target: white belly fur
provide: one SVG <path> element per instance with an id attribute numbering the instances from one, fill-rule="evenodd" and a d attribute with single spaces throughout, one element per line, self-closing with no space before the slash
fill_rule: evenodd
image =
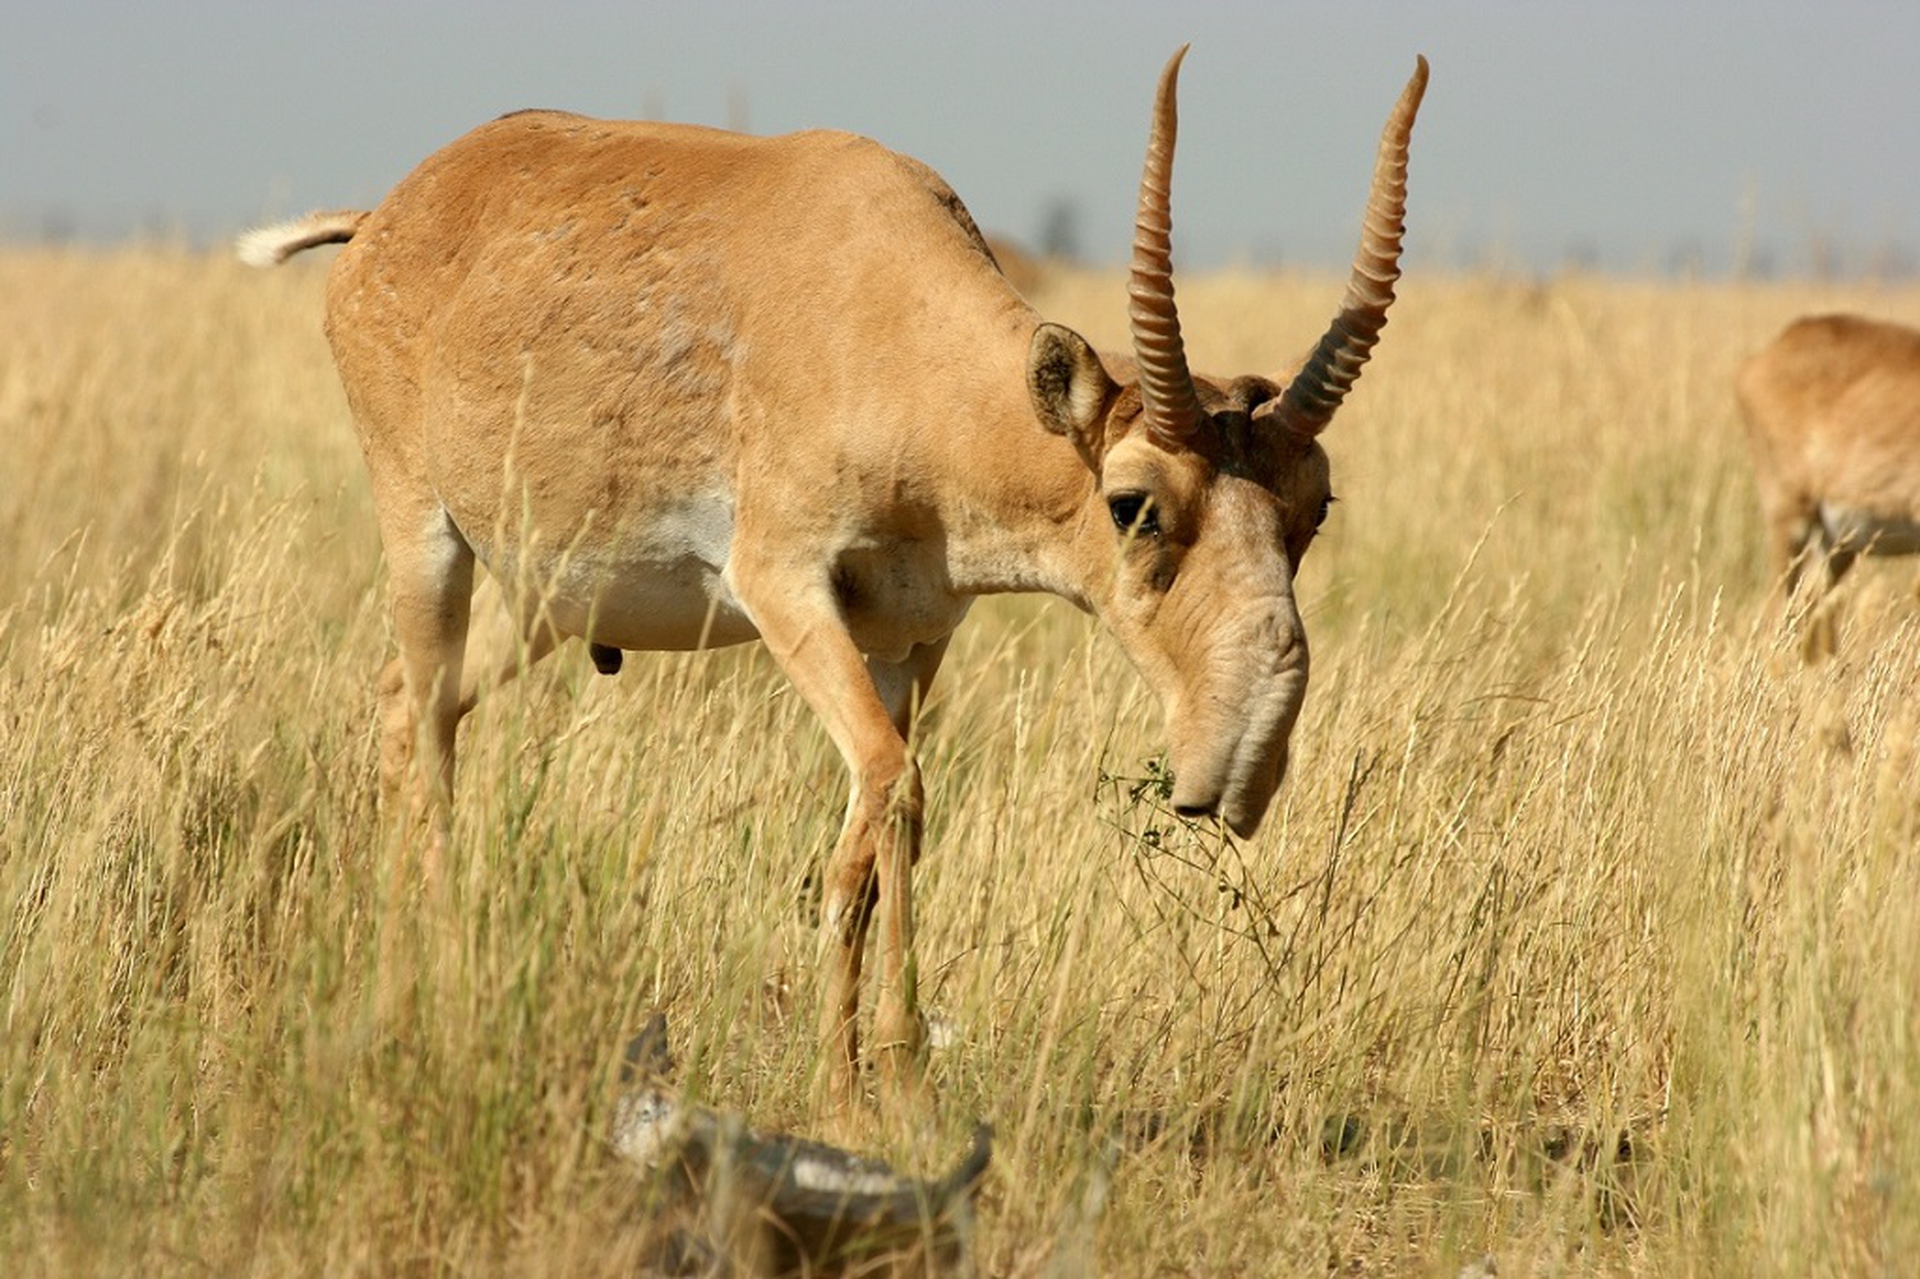
<path id="1" fill-rule="evenodd" d="M 1897 555 L 1920 554 L 1920 523 L 1912 519 L 1883 516 L 1875 512 L 1846 508 L 1824 502 L 1820 508 L 1820 519 L 1831 546 L 1835 549 L 1873 555 Z"/>
<path id="2" fill-rule="evenodd" d="M 693 650 L 737 644 L 760 638 L 756 627 L 726 579 L 735 523 L 731 494 L 720 490 L 628 516 L 623 526 L 605 536 L 582 536 L 573 546 L 549 545 L 538 536 L 479 536 L 460 530 L 479 558 L 510 595 L 534 601 L 550 625 L 562 633 L 624 650 Z M 969 602 L 944 586 L 945 569 L 934 548 L 924 543 L 873 542 L 843 548 L 835 559 L 834 586 L 848 632 L 861 651 L 882 661 L 903 661 L 915 647 L 948 636 L 964 617 Z"/>
<path id="3" fill-rule="evenodd" d="M 737 644 L 758 638 L 758 633 L 724 580 L 733 534 L 732 499 L 718 491 L 628 518 L 611 536 L 583 538 L 573 547 L 543 545 L 539 538 L 475 536 L 462 530 L 483 564 L 513 594 L 537 599 L 550 623 L 562 633 L 627 650 L 688 650 Z"/>

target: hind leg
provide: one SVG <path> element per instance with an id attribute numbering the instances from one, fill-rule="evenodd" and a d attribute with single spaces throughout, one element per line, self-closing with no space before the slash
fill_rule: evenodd
<path id="1" fill-rule="evenodd" d="M 1834 631 L 1831 613 L 1822 606 L 1832 586 L 1850 564 L 1850 557 L 1837 568 L 1814 502 L 1798 494 L 1769 500 L 1763 493 L 1762 509 L 1775 576 L 1768 606 L 1777 623 L 1799 631 L 1802 657 L 1809 662 L 1834 650 Z"/>
<path id="2" fill-rule="evenodd" d="M 482 697 L 514 679 L 553 652 L 564 636 L 509 602 L 494 578 L 482 574 L 469 604 L 470 619 L 460 684 L 459 713 L 462 718 L 474 710 Z M 380 685 L 384 695 L 398 698 L 404 679 L 403 661 L 396 655 L 381 672 Z"/>
<path id="3" fill-rule="evenodd" d="M 472 614 L 461 693 L 461 714 L 469 713 L 483 695 L 513 680 L 553 652 L 564 637 L 538 615 L 535 602 L 510 600 L 493 577 L 485 576 L 472 596 Z"/>
<path id="4" fill-rule="evenodd" d="M 1810 500 L 1798 496 L 1774 497 L 1763 491 L 1761 509 L 1773 579 L 1768 603 L 1776 616 L 1793 614 L 1817 524 L 1817 509 Z"/>
<path id="5" fill-rule="evenodd" d="M 474 555 L 439 505 L 402 522 L 383 516 L 383 534 L 389 566 L 391 606 L 398 658 L 383 672 L 379 688 L 383 795 L 390 811 L 404 803 L 408 824 L 429 823 L 429 837 L 422 875 L 433 880 L 449 831 L 457 723 L 462 714 L 462 681 L 474 568 Z"/>
<path id="6" fill-rule="evenodd" d="M 1810 555 L 1818 558 L 1818 568 L 1809 590 L 1810 598 L 1806 607 L 1806 631 L 1802 647 L 1803 657 L 1810 662 L 1837 653 L 1837 616 L 1838 602 L 1834 594 L 1835 589 L 1857 560 L 1857 552 L 1834 544 L 1823 532 L 1810 550 Z"/>

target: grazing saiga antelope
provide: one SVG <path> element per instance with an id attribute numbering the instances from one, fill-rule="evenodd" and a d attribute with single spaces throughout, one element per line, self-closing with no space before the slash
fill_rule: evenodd
<path id="1" fill-rule="evenodd" d="M 1848 314 L 1799 318 L 1738 371 L 1735 391 L 1745 418 L 1781 598 L 1809 618 L 1803 653 L 1810 658 L 1832 653 L 1836 646 L 1833 610 L 1819 605 L 1860 556 L 1920 554 L 1920 331 Z M 1798 598 L 1808 567 L 1817 572 L 1804 601 Z"/>
<path id="2" fill-rule="evenodd" d="M 1330 502 L 1328 458 L 1318 440 L 1379 338 L 1399 273 L 1408 144 L 1429 72 L 1421 58 L 1383 130 L 1360 242 L 1338 316 L 1292 377 L 1205 378 L 1189 371 L 1173 296 L 1169 201 L 1179 50 L 1160 76 L 1143 173 L 1129 285 L 1133 354 L 1100 354 L 1076 333 L 1045 321 L 1007 284 L 959 197 L 927 166 L 859 137 L 824 131 L 761 139 L 696 127 L 603 121 L 552 111 L 517 112 L 478 128 L 427 159 L 372 212 L 322 212 L 244 237 L 241 256 L 265 265 L 317 244 L 347 242 L 328 279 L 325 324 L 367 461 L 386 555 L 398 657 L 380 681 L 384 786 L 447 820 L 457 724 L 484 679 L 506 676 L 568 637 L 585 637 L 603 670 L 625 650 L 695 649 L 759 639 L 824 724 L 853 778 L 845 823 L 824 875 L 822 1030 L 836 1093 L 857 1088 L 859 984 L 869 924 L 878 918 L 881 970 L 874 1031 L 884 1081 L 910 1082 L 918 1066 L 909 873 L 919 853 L 923 786 L 908 744 L 912 720 L 973 597 L 996 592 L 1050 591 L 1102 619 L 1162 700 L 1179 809 L 1252 835 L 1280 782 L 1308 678 L 1308 651 L 1293 579 Z M 476 560 L 504 587 L 520 634 L 486 670 L 466 652 Z"/>

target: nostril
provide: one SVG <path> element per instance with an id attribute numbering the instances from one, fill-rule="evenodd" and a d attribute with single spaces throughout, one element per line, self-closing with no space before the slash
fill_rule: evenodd
<path id="1" fill-rule="evenodd" d="M 1215 811 L 1216 804 L 1176 803 L 1174 807 L 1177 815 L 1184 818 L 1197 819 L 1212 816 Z"/>

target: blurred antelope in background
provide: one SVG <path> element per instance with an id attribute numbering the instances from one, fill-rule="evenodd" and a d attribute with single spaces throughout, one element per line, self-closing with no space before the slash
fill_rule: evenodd
<path id="1" fill-rule="evenodd" d="M 1811 659 L 1836 649 L 1834 610 L 1827 596 L 1860 556 L 1920 554 L 1920 331 L 1848 314 L 1798 318 L 1738 372 L 1735 391 L 1746 422 L 1779 595 L 1789 612 L 1807 625 L 1802 652 Z"/>
<path id="2" fill-rule="evenodd" d="M 920 851 L 922 783 L 908 746 L 912 720 L 974 596 L 1047 590 L 1100 617 L 1159 696 L 1167 716 L 1177 809 L 1252 835 L 1280 783 L 1309 668 L 1293 580 L 1331 500 L 1328 459 L 1318 439 L 1380 337 L 1399 272 L 1408 143 L 1428 74 L 1422 58 L 1384 128 L 1351 281 L 1333 323 L 1295 373 L 1211 378 L 1190 372 L 1173 297 L 1169 209 L 1179 51 L 1164 68 L 1153 107 L 1129 282 L 1132 353 L 1104 353 L 1035 313 L 1007 283 L 961 200 L 927 166 L 857 136 L 819 131 L 766 139 L 671 124 L 602 121 L 553 111 L 518 112 L 478 128 L 427 159 L 372 212 L 323 213 L 249 234 L 241 254 L 265 264 L 318 244 L 348 242 L 329 274 L 325 323 L 372 479 L 387 560 L 398 658 L 380 682 L 385 786 L 447 822 L 457 725 L 481 687 L 577 635 L 610 670 L 624 650 L 695 649 L 759 639 L 824 724 L 853 777 L 845 824 L 825 874 L 823 1033 L 837 1092 L 856 1090 L 858 990 L 868 929 L 878 907 L 882 970 L 875 1032 L 886 1079 L 910 1081 L 918 1064 L 909 873 Z M 504 587 L 515 632 L 467 644 L 476 562 Z"/>

